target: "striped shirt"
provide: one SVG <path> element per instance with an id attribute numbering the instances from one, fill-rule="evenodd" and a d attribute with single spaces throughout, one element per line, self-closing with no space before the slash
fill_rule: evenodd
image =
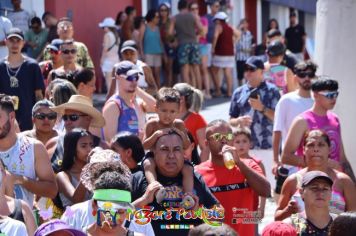
<path id="1" fill-rule="evenodd" d="M 245 61 L 251 56 L 253 40 L 253 36 L 250 31 L 241 31 L 241 35 L 240 39 L 236 45 L 236 60 L 241 61 Z"/>

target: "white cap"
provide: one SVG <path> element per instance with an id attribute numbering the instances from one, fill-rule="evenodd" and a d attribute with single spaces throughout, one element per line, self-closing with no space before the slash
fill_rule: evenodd
<path id="1" fill-rule="evenodd" d="M 227 21 L 228 16 L 225 12 L 219 11 L 221 12 L 216 13 L 213 18 L 213 21 L 218 20 L 222 20 Z"/>
<path id="2" fill-rule="evenodd" d="M 116 27 L 115 22 L 115 20 L 113 18 L 109 17 L 106 18 L 101 22 L 98 24 L 100 28 L 109 27 Z"/>

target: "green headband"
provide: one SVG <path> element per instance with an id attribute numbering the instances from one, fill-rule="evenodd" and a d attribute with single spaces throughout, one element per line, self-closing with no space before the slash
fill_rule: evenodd
<path id="1" fill-rule="evenodd" d="M 99 190 L 94 190 L 93 200 L 94 199 L 96 200 L 109 201 L 124 202 L 131 203 L 131 194 L 129 191 L 113 189 L 97 189 Z"/>

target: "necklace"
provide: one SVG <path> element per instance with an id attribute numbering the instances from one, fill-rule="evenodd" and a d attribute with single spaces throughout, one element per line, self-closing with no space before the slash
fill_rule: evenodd
<path id="1" fill-rule="evenodd" d="M 10 62 L 7 60 L 5 64 L 6 64 L 7 73 L 10 79 L 10 86 L 11 88 L 15 88 L 19 87 L 19 82 L 17 78 L 17 74 L 18 74 L 21 68 L 24 63 L 23 64 L 24 60 L 16 70 L 12 70 L 10 67 Z M 14 75 L 11 75 L 12 74 Z"/>

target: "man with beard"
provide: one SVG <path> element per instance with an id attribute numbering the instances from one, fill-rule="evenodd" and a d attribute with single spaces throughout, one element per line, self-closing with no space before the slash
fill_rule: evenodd
<path id="1" fill-rule="evenodd" d="M 137 135 L 143 135 L 143 131 L 145 123 L 145 112 L 154 112 L 156 101 L 153 97 L 138 87 L 139 75 L 142 73 L 135 64 L 129 61 L 122 61 L 116 65 L 116 78 L 118 86 L 114 95 L 109 98 L 103 108 L 103 113 L 106 123 L 104 127 L 104 134 L 105 140 L 110 141 L 115 134 L 122 131 L 128 131 Z"/>
<path id="2" fill-rule="evenodd" d="M 294 78 L 299 85 L 299 89 L 293 92 L 288 93 L 283 96 L 282 97 L 277 104 L 275 110 L 275 117 L 274 121 L 272 142 L 274 163 L 272 173 L 277 176 L 277 170 L 281 165 L 279 158 L 280 148 L 283 148 L 285 143 L 288 131 L 291 125 L 294 118 L 303 112 L 311 108 L 314 102 L 311 96 L 311 80 L 315 78 L 315 74 L 317 67 L 317 65 L 311 61 L 304 61 L 297 64 L 294 68 Z M 288 166 L 289 174 L 295 173 L 297 169 L 293 170 L 292 166 Z"/>
<path id="3" fill-rule="evenodd" d="M 16 199 L 21 199 L 27 202 L 30 205 L 31 209 L 33 205 L 34 195 L 52 198 L 56 196 L 58 189 L 48 156 L 44 146 L 41 142 L 23 135 L 18 135 L 15 130 L 15 114 L 14 105 L 11 97 L 0 93 L 0 159 L 4 164 L 5 168 L 9 171 L 9 181 L 14 187 L 14 192 L 8 194 L 12 195 L 15 194 Z"/>

